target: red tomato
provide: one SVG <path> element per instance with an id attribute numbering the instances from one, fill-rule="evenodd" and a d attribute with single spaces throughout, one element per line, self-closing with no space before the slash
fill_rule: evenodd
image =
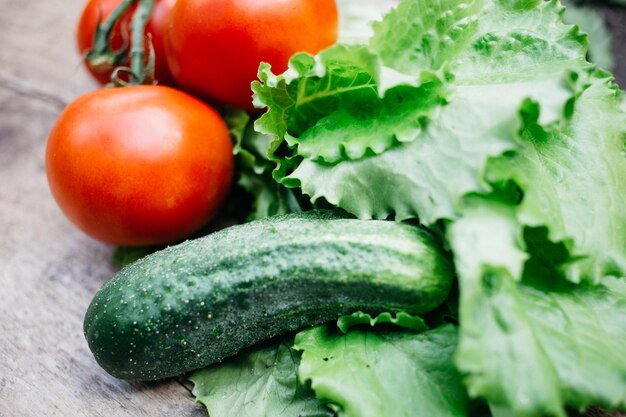
<path id="1" fill-rule="evenodd" d="M 61 209 L 71 221 L 92 237 L 112 244 L 125 246 L 161 244 L 176 241 L 188 236 L 202 227 L 216 215 L 230 188 L 233 166 L 232 144 L 227 127 L 216 111 L 204 103 L 184 93 L 167 87 L 153 86 L 137 86 L 122 88 L 97 90 L 80 97 L 65 109 L 50 135 L 46 155 L 46 171 L 51 190 Z"/>
<path id="2" fill-rule="evenodd" d="M 146 33 L 151 33 L 153 46 L 155 51 L 155 75 L 160 84 L 173 85 L 173 80 L 167 65 L 164 48 L 164 38 L 165 22 L 168 14 L 177 0 L 157 0 L 154 7 L 153 12 L 146 28 Z M 123 0 L 89 0 L 83 11 L 77 30 L 77 43 L 79 51 L 83 56 L 92 48 L 97 24 L 105 20 Z M 122 18 L 115 27 L 111 37 L 111 45 L 115 51 L 124 45 L 123 29 L 130 43 L 130 25 L 132 18 L 132 13 L 137 6 L 133 6 Z M 92 67 L 85 61 L 87 68 L 99 83 L 106 84 L 111 80 L 112 70 L 100 71 Z"/>
<path id="3" fill-rule="evenodd" d="M 335 0 L 178 0 L 171 12 L 166 27 L 166 55 L 170 69 L 177 83 L 187 90 L 206 99 L 215 100 L 250 110 L 252 106 L 250 83 L 255 80 L 260 62 L 269 62 L 275 72 L 282 72 L 287 69 L 289 57 L 298 52 L 316 53 L 337 41 L 338 15 Z"/>

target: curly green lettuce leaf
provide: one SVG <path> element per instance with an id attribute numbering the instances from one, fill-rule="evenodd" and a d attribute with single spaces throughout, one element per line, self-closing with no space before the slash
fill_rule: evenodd
<path id="1" fill-rule="evenodd" d="M 440 109 L 435 120 L 429 123 L 417 140 L 389 150 L 380 155 L 356 161 L 344 161 L 336 165 L 321 164 L 307 158 L 282 182 L 287 185 L 299 184 L 305 194 L 309 195 L 313 201 L 323 199 L 350 212 L 360 218 L 386 218 L 393 214 L 399 219 L 419 217 L 424 224 L 433 224 L 439 219 L 452 219 L 457 216 L 455 205 L 459 197 L 471 192 L 488 190 L 488 184 L 483 180 L 485 167 L 490 157 L 499 155 L 518 146 L 513 138 L 520 126 L 517 114 L 518 105 L 524 97 L 530 96 L 543 101 L 549 109 L 566 98 L 567 94 L 560 84 L 544 83 L 518 83 L 505 85 L 459 87 L 452 96 L 450 104 Z M 501 94 L 502 88 L 507 89 L 506 97 Z"/>
<path id="2" fill-rule="evenodd" d="M 271 163 L 267 156 L 268 143 L 270 139 L 256 132 L 251 128 L 252 124 L 250 115 L 246 112 L 242 110 L 234 108 L 227 108 L 224 112 L 223 117 L 229 129 L 230 134 L 233 141 L 233 152 L 237 159 L 241 169 L 250 171 L 254 173 L 261 174 L 271 167 Z"/>
<path id="3" fill-rule="evenodd" d="M 429 2 L 406 0 L 377 24 L 370 46 L 346 48 L 338 46 L 315 57 L 295 57 L 291 68 L 306 68 L 305 72 L 295 69 L 276 77 L 264 67 L 260 83 L 255 84 L 257 106 L 268 106 L 268 112 L 257 122 L 257 130 L 278 137 L 270 152 L 279 165 L 274 177 L 289 187 L 299 187 L 314 200 L 322 199 L 362 218 L 385 218 L 393 214 L 399 219 L 417 217 L 426 224 L 456 217 L 455 203 L 464 194 L 489 189 L 482 176 L 488 159 L 518 147 L 515 138 L 519 125 L 517 112 L 524 99 L 531 97 L 542 104 L 544 122 L 558 118 L 571 94 L 564 81 L 566 65 L 580 65 L 584 58 L 584 38 L 574 28 L 561 24 L 560 14 L 562 10 L 556 2 L 542 2 L 437 0 Z M 324 86 L 324 91 L 341 91 L 341 86 L 350 85 L 344 74 L 357 81 L 362 73 L 370 74 L 370 91 L 367 100 L 317 98 L 298 86 Z M 386 112 L 381 109 L 392 105 L 385 101 L 389 93 L 402 91 L 403 112 Z M 369 117 L 361 118 L 362 107 L 395 117 L 377 119 L 382 136 Z M 299 112 L 297 104 L 302 98 L 313 110 L 309 113 Z M 350 120 L 337 118 L 336 114 L 360 115 Z M 332 130 L 343 134 L 329 133 L 325 123 L 318 124 L 326 117 Z M 409 36 L 397 28 L 410 26 Z M 328 76 L 330 66 L 339 76 Z M 403 123 L 397 123 L 403 116 L 409 119 Z"/>
<path id="4" fill-rule="evenodd" d="M 601 284 L 584 283 L 576 285 L 566 280 L 559 266 L 569 258 L 565 245 L 549 242 L 545 228 L 520 230 L 516 217 L 516 208 L 505 201 L 483 196 L 475 196 L 465 200 L 463 217 L 449 226 L 448 237 L 454 253 L 461 290 L 460 316 L 461 322 L 460 344 L 456 356 L 456 363 L 462 372 L 471 395 L 485 398 L 493 404 L 509 409 L 519 416 L 565 416 L 565 406 L 583 409 L 591 405 L 600 405 L 610 408 L 626 408 L 626 325 L 626 298 L 624 293 L 625 281 L 617 279 L 607 279 Z M 521 268 L 521 279 L 516 277 Z"/>
<path id="5" fill-rule="evenodd" d="M 619 110 L 620 93 L 603 74 L 582 71 L 571 74 L 576 94 L 567 104 L 562 119 L 544 125 L 538 121 L 541 106 L 529 99 L 520 110 L 523 126 L 519 138 L 522 147 L 490 162 L 487 178 L 499 192 L 465 197 L 459 206 L 462 216 L 448 227 L 448 238 L 454 254 L 461 287 L 461 340 L 456 363 L 465 374 L 470 393 L 524 416 L 564 416 L 565 405 L 582 409 L 596 403 L 611 408 L 626 407 L 626 349 L 621 341 L 626 339 L 626 300 L 623 280 L 601 278 L 607 275 L 623 276 L 626 245 L 624 223 L 625 196 L 620 191 L 625 183 L 626 167 L 623 153 L 625 133 L 624 113 Z"/>
<path id="6" fill-rule="evenodd" d="M 205 405 L 211 417 L 333 417 L 334 413 L 317 400 L 311 390 L 299 382 L 296 372 L 300 362 L 300 354 L 284 343 L 240 355 L 230 361 L 195 372 L 190 378 L 194 385 L 193 393 L 199 402 Z"/>
<path id="7" fill-rule="evenodd" d="M 425 70 L 437 71 L 447 64 L 451 64 L 467 46 L 476 33 L 483 4 L 482 0 L 439 0 L 434 2 L 424 1 L 403 1 L 380 22 L 375 23 L 375 34 L 370 43 L 372 50 L 376 51 L 385 65 L 405 74 L 418 74 Z"/>
<path id="8" fill-rule="evenodd" d="M 231 136 L 234 142 L 234 152 L 237 163 L 236 176 L 238 174 L 237 185 L 253 198 L 246 215 L 246 220 L 260 219 L 272 216 L 302 211 L 304 202 L 295 190 L 289 189 L 278 183 L 272 178 L 272 172 L 274 165 L 267 156 L 273 138 L 255 131 L 253 127 L 253 122 L 249 114 L 242 110 L 230 108 L 225 112 L 224 118 L 230 129 Z M 237 206 L 230 211 L 238 211 L 242 205 L 247 205 L 242 202 L 243 198 L 231 198 L 230 204 Z"/>
<path id="9" fill-rule="evenodd" d="M 454 75 L 453 85 L 494 85 L 523 81 L 533 81 L 538 82 L 550 80 L 559 82 L 565 68 L 583 63 L 586 50 L 585 36 L 575 27 L 564 25 L 561 18 L 564 8 L 556 1 L 526 0 L 440 0 L 429 2 L 405 0 L 374 27 L 376 32 L 370 44 L 371 49 L 377 52 L 385 66 L 408 75 L 443 70 Z"/>
<path id="10" fill-rule="evenodd" d="M 279 139 L 273 150 L 284 140 L 289 147 L 297 150 L 297 155 L 325 164 L 333 164 L 345 159 L 354 160 L 381 153 L 401 143 L 413 141 L 422 129 L 430 113 L 442 103 L 442 84 L 437 77 L 431 77 L 419 87 L 387 85 L 387 90 L 381 86 L 381 69 L 377 58 L 366 47 L 338 45 L 322 52 L 316 58 L 306 54 L 298 54 L 290 60 L 290 70 L 282 76 L 275 76 L 267 65 L 262 65 L 259 74 L 260 82 L 254 82 L 255 102 L 260 106 L 269 106 L 269 110 L 257 123 L 258 130 L 263 133 L 276 135 Z"/>
<path id="11" fill-rule="evenodd" d="M 337 5 L 339 13 L 339 43 L 346 44 L 365 44 L 373 34 L 372 22 L 379 20 L 392 8 L 398 3 L 398 0 L 377 0 L 373 1 L 345 0 L 338 0 Z"/>
<path id="12" fill-rule="evenodd" d="M 241 187 L 254 197 L 251 209 L 246 219 L 248 221 L 263 219 L 269 217 L 292 213 L 303 211 L 303 204 L 302 197 L 298 195 L 295 191 L 287 188 L 275 182 L 269 172 L 261 176 L 247 172 L 241 172 L 238 184 Z"/>
<path id="13" fill-rule="evenodd" d="M 613 45 L 611 34 L 605 24 L 604 20 L 599 11 L 591 7 L 583 5 L 578 5 L 570 1 L 565 2 L 567 8 L 564 17 L 564 21 L 569 24 L 574 24 L 579 26 L 583 32 L 587 33 L 589 40 L 589 50 L 588 55 L 591 62 L 606 70 L 612 70 L 615 65 L 615 59 L 612 50 Z"/>
<path id="14" fill-rule="evenodd" d="M 517 220 L 521 225 L 533 227 L 545 226 L 549 229 L 551 241 L 564 243 L 570 252 L 571 261 L 562 266 L 571 282 L 579 282 L 586 279 L 597 281 L 607 275 L 624 276 L 626 272 L 626 162 L 624 155 L 624 142 L 626 138 L 626 115 L 619 107 L 621 93 L 603 73 L 572 73 L 573 80 L 580 85 L 575 98 L 569 101 L 564 116 L 552 124 L 539 123 L 541 108 L 537 102 L 526 101 L 521 112 L 523 127 L 519 136 L 522 148 L 494 160 L 490 164 L 487 177 L 494 183 L 512 180 L 520 186 L 524 195 L 516 214 Z"/>
<path id="15" fill-rule="evenodd" d="M 468 416 L 468 399 L 460 377 L 453 364 L 452 357 L 457 339 L 457 329 L 449 324 L 421 334 L 404 331 L 381 331 L 376 328 L 372 329 L 352 328 L 344 335 L 336 327 L 328 325 L 303 331 L 296 336 L 296 349 L 303 351 L 302 360 L 298 373 L 302 381 L 310 381 L 317 398 L 329 404 L 340 417 L 371 417 L 390 416 L 399 417 Z"/>
<path id="16" fill-rule="evenodd" d="M 375 317 L 362 312 L 356 312 L 351 315 L 340 317 L 337 322 L 337 326 L 343 333 L 347 333 L 351 327 L 362 325 L 368 325 L 372 327 L 383 324 L 388 324 L 402 328 L 412 330 L 416 332 L 421 332 L 429 329 L 424 320 L 417 316 L 413 316 L 405 312 L 400 312 L 394 315 L 388 312 L 382 313 Z"/>
<path id="17" fill-rule="evenodd" d="M 586 37 L 577 27 L 564 24 L 562 18 L 565 8 L 556 0 L 494 0 L 485 2 L 477 31 L 468 47 L 458 56 L 456 66 L 451 70 L 462 84 L 494 84 L 527 80 L 550 80 L 560 82 L 566 69 L 584 64 L 587 47 Z"/>

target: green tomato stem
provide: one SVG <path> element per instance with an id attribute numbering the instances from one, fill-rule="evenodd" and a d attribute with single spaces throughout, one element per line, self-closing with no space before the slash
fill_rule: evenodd
<path id="1" fill-rule="evenodd" d="M 155 4 L 155 0 L 140 0 L 131 24 L 131 69 L 132 75 L 131 84 L 142 84 L 153 78 L 152 74 L 147 74 L 145 54 L 145 28 L 149 20 Z"/>
<path id="2" fill-rule="evenodd" d="M 94 36 L 93 49 L 87 54 L 87 58 L 91 61 L 101 61 L 106 60 L 113 65 L 117 65 L 120 58 L 125 56 L 127 48 L 123 47 L 121 51 L 113 51 L 110 46 L 110 40 L 112 32 L 116 24 L 130 7 L 139 0 L 123 0 L 121 4 L 99 25 Z"/>

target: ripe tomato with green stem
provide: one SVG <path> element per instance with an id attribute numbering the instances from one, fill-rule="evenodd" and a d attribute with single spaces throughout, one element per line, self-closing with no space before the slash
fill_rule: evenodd
<path id="1" fill-rule="evenodd" d="M 174 83 L 165 58 L 164 34 L 166 19 L 176 0 L 156 0 L 150 18 L 146 26 L 145 33 L 150 35 L 155 55 L 155 78 L 161 85 L 173 85 Z M 122 4 L 123 0 L 89 0 L 84 8 L 77 27 L 76 37 L 78 50 L 85 57 L 94 46 L 94 40 L 97 26 L 103 22 Z M 109 40 L 110 51 L 118 51 L 130 42 L 130 30 L 132 15 L 137 8 L 135 3 L 128 9 L 114 25 Z M 85 59 L 85 66 L 97 81 L 103 85 L 111 82 L 111 76 L 116 65 L 128 65 L 128 53 L 124 53 L 119 57 L 120 61 L 113 65 L 106 65 L 99 66 Z"/>
<path id="2" fill-rule="evenodd" d="M 60 116 L 50 135 L 46 153 L 46 171 L 51 191 L 62 210 L 73 223 L 92 237 L 111 244 L 123 246 L 159 245 L 180 240 L 192 234 L 209 222 L 218 212 L 230 188 L 233 169 L 232 145 L 228 130 L 218 113 L 206 104 L 184 93 L 167 87 L 155 86 L 133 86 L 121 88 L 103 89 L 83 95 L 68 106 Z"/>
<path id="3" fill-rule="evenodd" d="M 181 87 L 201 97 L 247 109 L 252 109 L 252 93 L 249 85 L 255 80 L 260 62 L 268 62 L 277 73 L 287 69 L 289 57 L 299 52 L 316 53 L 336 42 L 338 30 L 338 14 L 335 0 L 178 0 L 171 12 L 166 25 L 165 46 L 168 63 L 175 80 Z"/>

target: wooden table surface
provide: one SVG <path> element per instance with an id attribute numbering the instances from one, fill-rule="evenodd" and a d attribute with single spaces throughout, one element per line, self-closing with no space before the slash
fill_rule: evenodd
<path id="1" fill-rule="evenodd" d="M 83 69 L 75 48 L 74 28 L 85 0 L 0 0 L 0 417 L 66 417 L 99 416 L 114 417 L 207 416 L 206 410 L 195 403 L 188 386 L 174 380 L 157 383 L 128 383 L 109 376 L 98 366 L 89 351 L 82 332 L 82 319 L 93 294 L 116 271 L 110 261 L 113 248 L 97 242 L 82 234 L 64 218 L 50 195 L 45 177 L 44 154 L 48 133 L 63 107 L 79 95 L 96 87 Z"/>
<path id="2" fill-rule="evenodd" d="M 72 226 L 59 211 L 48 190 L 44 166 L 44 153 L 48 133 L 61 110 L 78 95 L 96 87 L 82 69 L 74 46 L 73 31 L 84 0 L 0 0 L 0 417 L 61 416 L 151 417 L 168 416 L 206 416 L 204 409 L 195 403 L 189 391 L 190 386 L 181 379 L 155 383 L 130 383 L 115 379 L 99 368 L 88 349 L 82 333 L 82 319 L 93 294 L 116 271 L 110 261 L 113 248 L 90 239 Z M 608 17 L 615 27 L 626 15 L 609 13 Z M 626 80 L 626 68 L 623 58 L 619 71 L 622 80 Z"/>

